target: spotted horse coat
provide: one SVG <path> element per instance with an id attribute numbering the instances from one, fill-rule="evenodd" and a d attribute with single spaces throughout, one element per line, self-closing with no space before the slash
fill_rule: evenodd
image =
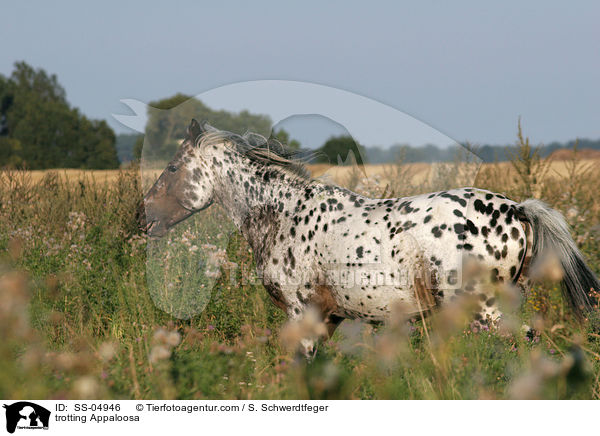
<path id="1" fill-rule="evenodd" d="M 492 286 L 484 286 L 481 280 L 463 276 L 465 261 L 470 258 L 486 271 L 487 281 L 494 283 L 514 283 L 524 277 L 529 263 L 548 251 L 556 251 L 565 273 L 565 293 L 576 310 L 590 310 L 593 304 L 589 291 L 600 287 L 571 239 L 562 215 L 535 199 L 519 204 L 500 194 L 468 187 L 403 198 L 375 199 L 310 179 L 302 166 L 291 159 L 280 144 L 253 134 L 239 136 L 191 121 L 186 140 L 145 198 L 146 219 L 140 225 L 152 236 L 161 236 L 173 225 L 213 203 L 221 205 L 251 245 L 259 275 L 272 299 L 292 319 L 300 319 L 310 307 L 316 308 L 332 333 L 343 319 L 360 319 L 370 322 L 382 322 L 388 319 L 396 302 L 401 302 L 408 314 L 418 314 L 446 304 L 464 294 L 473 295 L 478 302 L 473 315 L 476 322 L 484 324 L 502 317 Z M 314 352 L 314 337 L 302 340 L 303 351 L 309 356 Z"/>

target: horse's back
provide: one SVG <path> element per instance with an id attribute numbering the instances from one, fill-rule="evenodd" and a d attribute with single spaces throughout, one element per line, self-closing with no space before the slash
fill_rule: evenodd
<path id="1" fill-rule="evenodd" d="M 463 188 L 404 198 L 366 201 L 346 215 L 328 236 L 327 252 L 329 275 L 344 286 L 337 286 L 337 298 L 340 305 L 348 309 L 351 314 L 365 312 L 369 317 L 384 318 L 388 315 L 393 301 L 400 300 L 418 309 L 419 287 L 425 287 L 435 294 L 436 298 L 450 298 L 466 289 L 476 290 L 474 283 L 462 283 L 462 273 L 465 259 L 473 259 L 489 270 L 488 279 L 495 282 L 509 281 L 517 275 L 524 254 L 526 239 L 524 227 L 515 215 L 515 203 L 502 195 L 475 188 Z"/>

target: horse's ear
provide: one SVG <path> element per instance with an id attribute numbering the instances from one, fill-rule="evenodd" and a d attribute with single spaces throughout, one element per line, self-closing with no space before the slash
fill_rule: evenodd
<path id="1" fill-rule="evenodd" d="M 194 119 L 192 119 L 187 129 L 187 132 L 188 140 L 189 138 L 194 145 L 199 136 L 201 136 L 203 132 L 203 130 L 199 123 Z"/>

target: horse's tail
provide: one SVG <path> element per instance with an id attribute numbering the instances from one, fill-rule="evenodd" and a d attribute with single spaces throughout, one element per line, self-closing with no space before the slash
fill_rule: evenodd
<path id="1" fill-rule="evenodd" d="M 516 206 L 518 212 L 532 227 L 533 237 L 531 267 L 530 271 L 535 271 L 536 264 L 542 263 L 552 256 L 558 260 L 562 269 L 562 279 L 561 286 L 564 296 L 570 304 L 578 317 L 582 317 L 586 312 L 590 311 L 598 304 L 594 294 L 600 290 L 600 282 L 586 263 L 582 254 L 571 237 L 567 223 L 561 213 L 551 208 L 543 202 L 535 199 L 529 199 Z"/>

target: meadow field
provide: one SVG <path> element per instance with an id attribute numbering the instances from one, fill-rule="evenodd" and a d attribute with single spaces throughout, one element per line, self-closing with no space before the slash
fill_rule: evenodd
<path id="1" fill-rule="evenodd" d="M 347 186 L 352 177 L 354 171 L 359 179 L 368 178 L 366 179 L 378 178 L 380 184 L 392 183 L 396 179 L 394 171 L 396 164 L 365 164 L 363 169 L 352 166 L 335 166 L 324 164 L 313 164 L 307 166 L 315 179 L 321 177 L 338 185 Z M 113 183 L 118 179 L 124 170 L 90 170 L 68 169 L 55 169 L 53 170 L 36 170 L 28 172 L 32 182 L 36 183 L 44 179 L 49 172 L 57 174 L 67 181 L 72 182 L 77 182 L 82 179 L 87 179 L 100 184 Z M 427 163 L 409 163 L 402 164 L 402 168 L 411 175 L 411 184 L 423 184 L 431 177 L 432 165 Z M 551 176 L 568 177 L 571 162 L 567 159 L 553 160 L 548 163 L 548 170 Z M 493 164 L 485 163 L 480 165 L 475 173 L 496 170 L 506 172 L 513 172 L 511 162 L 501 162 Z M 600 161 L 600 157 L 596 158 L 582 158 L 578 159 L 580 167 L 592 166 Z M 157 176 L 161 170 L 157 170 L 153 172 Z M 437 165 L 443 167 L 444 163 Z M 473 182 L 477 181 L 475 176 Z"/>
<path id="2" fill-rule="evenodd" d="M 5 170 L 0 175 L 0 348 L 0 398 L 85 399 L 309 399 L 600 399 L 600 318 L 594 314 L 578 323 L 562 298 L 558 284 L 542 281 L 526 295 L 508 302 L 512 309 L 502 325 L 479 331 L 470 327 L 466 306 L 443 311 L 423 320 L 394 317 L 386 327 L 345 321 L 332 338 L 320 344 L 316 360 L 309 365 L 295 354 L 294 347 L 303 329 L 317 329 L 318 319 L 291 327 L 253 274 L 252 252 L 216 206 L 177 227 L 163 241 L 151 242 L 137 229 L 136 212 L 143 190 L 139 169 L 134 166 L 118 171 L 87 172 L 72 170 L 34 172 Z M 574 238 L 595 272 L 600 274 L 600 177 L 597 160 L 580 158 L 575 152 L 564 161 L 540 160 L 525 141 L 512 162 L 478 165 L 466 158 L 442 165 L 392 163 L 364 168 L 311 166 L 312 174 L 374 197 L 402 196 L 468 185 L 494 190 L 518 201 L 534 196 L 563 212 L 571 227 Z M 535 334 L 525 335 L 523 324 L 534 327 Z"/>

